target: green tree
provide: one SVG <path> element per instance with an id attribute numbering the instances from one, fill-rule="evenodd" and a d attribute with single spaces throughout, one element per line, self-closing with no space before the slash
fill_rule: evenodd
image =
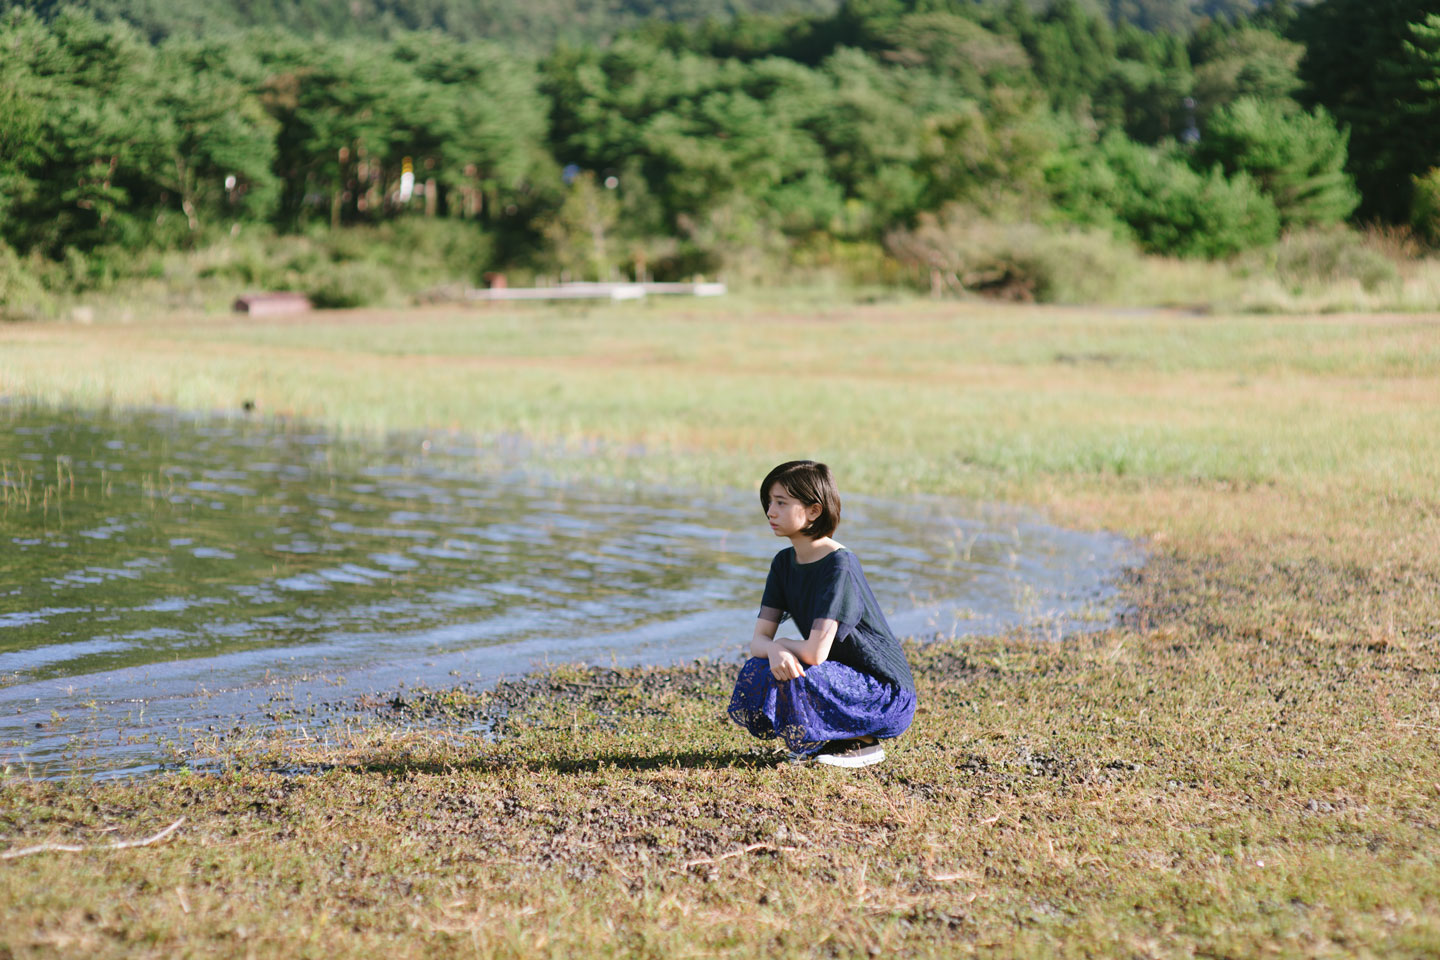
<path id="1" fill-rule="evenodd" d="M 1414 197 L 1412 204 L 1410 223 L 1417 234 L 1426 241 L 1432 244 L 1440 244 L 1440 166 L 1429 170 L 1424 175 L 1415 177 L 1413 181 Z"/>
<path id="2" fill-rule="evenodd" d="M 1031 57 L 1037 78 L 1057 106 L 1072 111 L 1085 112 L 1111 70 L 1116 53 L 1114 32 L 1103 18 L 1086 12 L 1077 0 L 1058 0 L 1021 40 Z"/>
<path id="3" fill-rule="evenodd" d="M 153 218 L 146 216 L 141 200 L 159 191 L 155 158 L 164 155 L 164 114 L 154 98 L 154 51 L 126 26 L 101 24 L 84 13 L 66 11 L 47 27 L 28 15 L 10 15 L 0 27 L 0 49 L 7 49 L 5 72 L 14 88 L 22 91 L 29 107 L 30 143 L 14 155 L 26 174 L 15 179 L 5 226 L 7 239 L 21 251 L 37 248 L 57 255 L 70 246 L 86 249 L 108 242 L 144 243 L 153 229 Z"/>
<path id="4" fill-rule="evenodd" d="M 1187 49 L 1178 36 L 1146 33 L 1127 25 L 1118 29 L 1116 58 L 1094 92 L 1093 113 L 1102 126 L 1122 128 L 1132 139 L 1148 143 L 1180 135 L 1191 119 L 1186 103 L 1193 81 Z"/>
<path id="5" fill-rule="evenodd" d="M 1417 90 L 1419 95 L 1403 103 L 1403 108 L 1413 126 L 1426 134 L 1424 146 L 1433 152 L 1425 162 L 1440 162 L 1440 134 L 1436 131 L 1440 123 L 1440 12 L 1428 14 L 1421 20 L 1408 24 L 1410 38 L 1403 43 L 1403 57 L 1392 68 L 1408 89 Z"/>
<path id="6" fill-rule="evenodd" d="M 1328 0 L 1300 10 L 1295 23 L 1295 37 L 1307 46 L 1301 65 L 1305 100 L 1325 107 L 1341 126 L 1350 129 L 1349 164 L 1362 197 L 1358 215 L 1405 223 L 1409 217 L 1414 177 L 1440 163 L 1440 108 L 1434 85 L 1439 79 L 1433 0 Z"/>
<path id="7" fill-rule="evenodd" d="M 1212 113 L 1244 96 L 1273 101 L 1291 101 L 1302 84 L 1297 70 L 1304 51 L 1303 46 L 1268 30 L 1249 27 L 1232 28 L 1223 24 L 1211 23 L 1197 33 L 1192 41 L 1191 55 L 1195 64 L 1193 93 L 1199 118 L 1203 121 Z"/>
<path id="8" fill-rule="evenodd" d="M 970 18 L 947 12 L 909 14 L 874 31 L 874 45 L 877 60 L 915 74 L 923 73 L 944 80 L 956 94 L 983 101 L 995 86 L 1019 88 L 1034 86 L 1035 80 L 1025 49 L 1013 39 L 993 32 Z"/>
<path id="9" fill-rule="evenodd" d="M 31 191 L 31 176 L 41 158 L 41 153 L 37 148 L 37 141 L 43 127 L 41 83 L 13 58 L 0 56 L 0 224 L 4 223 L 7 211 L 16 198 Z M 41 29 L 37 20 L 24 14 L 10 14 L 0 25 L 0 36 L 13 43 L 36 37 Z"/>
<path id="10" fill-rule="evenodd" d="M 826 227 L 839 209 L 840 193 L 828 179 L 825 153 L 813 130 L 813 119 L 833 97 L 825 77 L 795 62 L 772 58 L 748 64 L 662 50 L 627 40 L 606 51 L 561 51 L 545 65 L 546 85 L 554 106 L 553 142 L 559 159 L 591 170 L 613 172 L 638 162 L 642 177 L 664 204 L 667 224 L 674 226 L 681 215 L 697 221 L 712 207 L 730 205 L 736 196 L 759 200 L 795 233 Z"/>
<path id="11" fill-rule="evenodd" d="M 820 211 L 815 221 L 848 200 L 844 232 L 873 234 L 896 220 L 912 217 L 923 200 L 926 182 L 918 163 L 925 145 L 926 96 L 909 72 L 888 68 L 857 50 L 843 48 L 826 60 L 821 70 L 828 83 L 816 83 L 811 104 L 804 110 L 802 122 L 824 151 L 824 167 L 811 174 L 816 189 L 828 192 L 827 209 Z M 898 111 L 893 108 L 898 101 L 913 105 L 911 110 Z"/>
<path id="12" fill-rule="evenodd" d="M 105 21 L 130 23 L 149 39 L 233 36 L 252 29 L 279 29 L 298 36 L 338 39 L 383 39 L 408 31 L 443 31 L 461 42 L 488 39 L 534 53 L 552 48 L 557 42 L 601 44 L 651 19 L 690 24 L 727 20 L 737 13 L 755 12 L 789 17 L 801 14 L 829 14 L 835 4 L 826 0 L 474 0 L 315 0 L 221 3 L 210 0 L 85 0 L 85 7 Z M 0 10 L 22 5 L 37 8 L 49 18 L 73 0 L 0 0 Z"/>
<path id="13" fill-rule="evenodd" d="M 264 219 L 272 210 L 279 188 L 271 169 L 274 160 L 276 123 L 266 114 L 258 98 L 231 79 L 204 68 L 183 45 L 171 44 L 162 49 L 154 91 L 162 118 L 160 144 L 165 155 L 155 158 L 157 181 L 165 191 L 176 197 L 192 236 L 206 217 Z"/>
<path id="14" fill-rule="evenodd" d="M 1275 241 L 1279 231 L 1279 215 L 1273 203 L 1244 172 L 1228 179 L 1219 166 L 1204 172 L 1195 171 L 1173 145 L 1154 148 L 1132 142 L 1117 131 L 1110 132 L 1089 152 L 1062 151 L 1048 171 L 1056 206 L 1074 222 L 1118 225 L 1147 252 L 1192 257 L 1220 257 Z"/>
<path id="15" fill-rule="evenodd" d="M 413 72 L 423 86 L 421 98 L 407 114 L 405 126 L 412 154 L 427 157 L 427 176 L 433 176 L 454 202 L 446 202 L 449 212 L 492 217 L 534 181 L 557 177 L 546 149 L 549 114 L 533 64 L 489 43 L 465 43 L 432 33 L 397 38 L 392 55 Z"/>
<path id="16" fill-rule="evenodd" d="M 1279 102 L 1243 97 L 1213 113 L 1193 154 L 1196 167 L 1204 171 L 1218 164 L 1230 175 L 1248 174 L 1274 202 L 1284 227 L 1343 222 L 1360 202 L 1350 175 L 1345 171 L 1347 137 L 1321 107 L 1307 113 Z"/>
<path id="17" fill-rule="evenodd" d="M 620 215 L 620 203 L 613 190 L 597 183 L 594 173 L 586 170 L 575 177 L 561 207 L 545 221 L 542 230 L 550 246 L 551 255 L 559 269 L 573 279 L 609 280 L 613 278 L 618 253 L 612 235 Z"/>

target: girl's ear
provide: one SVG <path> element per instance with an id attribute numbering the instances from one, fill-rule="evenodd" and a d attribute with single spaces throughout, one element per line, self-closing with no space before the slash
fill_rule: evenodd
<path id="1" fill-rule="evenodd" d="M 811 504 L 806 506 L 805 511 L 808 522 L 812 522 L 818 519 L 823 511 L 822 505 L 818 504 Z"/>

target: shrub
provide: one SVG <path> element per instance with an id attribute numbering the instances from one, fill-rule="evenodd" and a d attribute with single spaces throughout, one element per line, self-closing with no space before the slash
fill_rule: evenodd
<path id="1" fill-rule="evenodd" d="M 54 311 L 54 303 L 37 274 L 34 263 L 28 263 L 20 258 L 12 248 L 0 241 L 0 319 L 9 320 L 34 319 Z"/>
<path id="2" fill-rule="evenodd" d="M 376 226 L 357 226 L 314 235 L 312 239 L 338 262 L 364 262 L 387 268 L 410 281 L 412 286 L 461 281 L 476 282 L 495 265 L 495 239 L 473 221 L 439 218 L 407 217 Z"/>
<path id="3" fill-rule="evenodd" d="M 388 271 L 360 262 L 347 262 L 327 266 L 311 273 L 303 278 L 304 289 L 314 305 L 320 308 L 340 309 L 372 305 L 383 300 L 391 288 L 393 280 Z"/>
<path id="4" fill-rule="evenodd" d="M 684 262 L 683 273 L 722 276 L 730 283 L 741 286 L 783 282 L 790 278 L 788 259 L 791 247 L 786 237 L 772 221 L 771 214 L 762 204 L 737 194 L 696 217 L 681 214 L 677 219 L 680 234 L 679 255 Z M 663 276 L 661 265 L 656 263 L 656 278 Z"/>
<path id="5" fill-rule="evenodd" d="M 1417 234 L 1430 244 L 1440 244 L 1440 167 L 1432 167 L 1423 175 L 1412 178 L 1413 192 L 1411 207 L 1411 224 Z"/>
<path id="6" fill-rule="evenodd" d="M 494 239 L 473 223 L 434 219 L 411 218 L 377 226 L 353 226 L 334 231 L 323 229 L 300 235 L 277 235 L 261 227 L 234 237 L 227 236 L 187 256 L 195 264 L 194 276 L 215 285 L 228 284 L 236 293 L 240 290 L 304 290 L 334 306 L 354 306 L 381 301 L 393 292 L 416 293 L 430 287 L 461 281 L 475 282 L 494 262 Z"/>
<path id="7" fill-rule="evenodd" d="M 1301 294 L 1314 287 L 1354 282 L 1368 294 L 1399 283 L 1400 272 L 1396 262 L 1362 236 L 1347 227 L 1290 232 L 1274 246 L 1251 255 L 1237 265 L 1242 274 L 1269 273 L 1294 294 Z"/>
<path id="8" fill-rule="evenodd" d="M 927 274 L 932 294 L 965 291 L 1002 299 L 1049 302 L 1089 302 L 1111 298 L 1140 265 L 1136 252 L 1104 230 L 1056 230 L 1029 223 L 1002 223 L 977 216 L 971 208 L 955 205 L 938 215 L 923 214 L 914 230 L 895 231 L 886 238 L 886 246 L 897 259 Z"/>
<path id="9" fill-rule="evenodd" d="M 844 240 L 824 232 L 817 232 L 796 243 L 790 255 L 790 263 L 799 275 L 807 277 L 810 281 L 823 280 L 840 285 L 876 285 L 899 286 L 906 284 L 908 271 L 877 242 L 865 240 Z"/>
<path id="10" fill-rule="evenodd" d="M 1082 161 L 1071 157 L 1065 164 L 1052 164 L 1047 173 L 1058 210 L 1080 223 L 1118 223 L 1146 252 L 1191 257 L 1217 258 L 1272 242 L 1279 232 L 1279 215 L 1273 202 L 1243 173 L 1228 179 L 1218 166 L 1205 173 L 1196 172 L 1173 148 L 1151 148 L 1133 142 L 1120 133 L 1108 134 Z"/>

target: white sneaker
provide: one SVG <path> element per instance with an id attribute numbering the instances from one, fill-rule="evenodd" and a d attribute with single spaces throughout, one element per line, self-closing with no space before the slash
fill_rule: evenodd
<path id="1" fill-rule="evenodd" d="M 879 742 L 864 743 L 856 741 L 842 741 L 834 744 L 813 758 L 815 763 L 847 768 L 858 768 L 880 763 L 885 759 L 885 751 Z"/>

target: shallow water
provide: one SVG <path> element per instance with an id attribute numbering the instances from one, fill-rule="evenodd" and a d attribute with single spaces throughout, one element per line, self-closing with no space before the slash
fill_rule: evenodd
<path id="1" fill-rule="evenodd" d="M 531 452 L 514 442 L 467 449 L 450 437 L 401 436 L 385 444 L 344 443 L 319 431 L 280 430 L 241 420 L 198 419 L 160 411 L 117 416 L 0 406 L 0 760 L 39 773 L 141 771 L 154 767 L 165 741 L 237 723 L 306 716 L 306 705 L 414 684 L 492 681 L 549 662 L 664 663 L 740 652 L 747 640 L 770 555 L 783 544 L 768 534 L 752 492 L 696 497 L 685 492 L 556 482 L 525 468 Z M 1121 537 L 1048 527 L 1019 512 L 924 498 L 904 502 L 848 496 L 841 539 L 858 553 L 897 633 L 922 636 L 988 633 L 1039 622 L 1056 635 L 1109 623 L 1115 576 L 1138 555 Z"/>

